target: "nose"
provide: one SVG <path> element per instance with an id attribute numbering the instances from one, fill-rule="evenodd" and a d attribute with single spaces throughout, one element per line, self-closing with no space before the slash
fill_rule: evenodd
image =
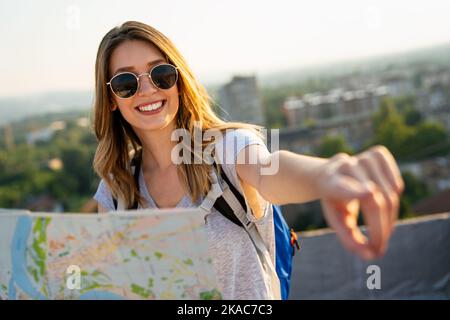
<path id="1" fill-rule="evenodd" d="M 137 94 L 140 96 L 143 96 L 155 93 L 158 89 L 155 87 L 151 81 L 150 76 L 148 73 L 144 73 L 144 74 L 139 75 L 139 89 Z"/>

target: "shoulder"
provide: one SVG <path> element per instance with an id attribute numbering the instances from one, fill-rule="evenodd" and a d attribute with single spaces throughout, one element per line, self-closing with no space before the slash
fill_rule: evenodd
<path id="1" fill-rule="evenodd" d="M 256 144 L 265 146 L 265 143 L 258 133 L 250 129 L 227 129 L 216 142 L 215 144 L 216 160 L 221 164 L 235 164 L 237 156 L 244 148 L 250 145 Z"/>
<path id="2" fill-rule="evenodd" d="M 229 130 L 223 135 L 221 139 L 216 142 L 216 162 L 220 164 L 225 174 L 236 189 L 242 194 L 243 194 L 247 203 L 247 218 L 251 221 L 258 222 L 260 225 L 269 220 L 266 218 L 271 215 L 269 212 L 270 207 L 268 202 L 260 196 L 256 190 L 239 176 L 237 171 L 238 155 L 240 158 L 240 153 L 250 145 L 256 145 L 261 146 L 268 152 L 265 143 L 258 133 L 249 129 L 236 129 L 232 130 Z M 254 216 L 252 213 L 252 209 L 255 214 Z"/>
<path id="3" fill-rule="evenodd" d="M 107 210 L 115 210 L 115 209 L 111 192 L 108 186 L 104 180 L 102 179 L 99 184 L 96 192 L 93 198 L 104 208 Z"/>
<path id="4" fill-rule="evenodd" d="M 235 129 L 233 130 L 229 130 L 216 141 L 215 152 L 215 160 L 217 164 L 221 166 L 225 174 L 236 188 L 242 193 L 243 191 L 238 176 L 237 169 L 238 157 L 245 148 L 251 145 L 257 145 L 261 146 L 267 150 L 265 143 L 259 135 L 258 133 L 248 129 Z"/>

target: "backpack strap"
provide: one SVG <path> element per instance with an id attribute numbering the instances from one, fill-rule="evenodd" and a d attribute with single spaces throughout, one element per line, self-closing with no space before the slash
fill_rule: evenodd
<path id="1" fill-rule="evenodd" d="M 226 175 L 223 169 L 219 171 L 221 171 L 221 178 L 226 182 L 233 194 L 239 202 L 242 207 L 245 210 L 243 211 L 247 211 L 247 207 L 246 202 L 244 197 L 234 186 Z"/>
<path id="2" fill-rule="evenodd" d="M 218 167 L 215 162 L 210 171 L 210 175 L 211 185 L 210 190 L 202 202 L 200 206 L 208 215 L 213 207 L 214 208 L 229 220 L 239 226 L 244 227 L 242 221 L 234 214 L 235 208 L 243 208 L 247 208 L 244 197 L 242 195 L 232 184 L 222 169 L 221 171 L 220 169 L 222 181 L 217 174 Z M 223 196 L 230 193 L 234 196 L 228 198 L 228 202 Z M 233 202 L 234 209 L 230 204 L 231 201 Z M 238 203 L 234 203 L 234 201 L 238 201 Z"/>
<path id="3" fill-rule="evenodd" d="M 275 264 L 270 257 L 270 253 L 261 236 L 254 222 L 250 221 L 247 215 L 247 210 L 248 206 L 244 197 L 232 184 L 221 169 L 223 180 L 217 177 L 216 165 L 209 171 L 212 178 L 212 185 L 210 191 L 204 201 L 209 205 L 204 207 L 202 202 L 200 207 L 205 210 L 209 208 L 209 214 L 212 207 L 216 208 L 221 214 L 233 222 L 243 227 L 247 232 L 251 240 L 254 245 L 262 265 L 266 272 L 269 289 L 273 294 L 272 299 L 281 299 L 281 292 L 279 279 L 275 268 Z M 209 206 L 213 197 L 216 199 L 213 206 Z M 221 194 L 212 190 L 222 190 Z"/>
<path id="4" fill-rule="evenodd" d="M 214 204 L 214 208 L 229 220 L 239 226 L 244 228 L 244 226 L 240 220 L 235 216 L 233 208 L 231 208 L 228 202 L 224 199 L 223 195 L 224 191 L 222 193 L 216 200 Z M 223 190 L 229 188 L 233 194 L 238 200 L 243 209 L 246 211 L 247 208 L 244 197 L 242 195 L 234 186 L 230 181 L 223 170 L 219 170 L 221 171 L 221 178 L 226 182 L 222 186 Z M 216 172 L 218 171 L 216 163 L 214 163 L 214 168 Z"/>
<path id="5" fill-rule="evenodd" d="M 223 187 L 220 183 L 218 178 L 216 174 L 215 175 L 215 170 L 210 170 L 210 177 L 211 185 L 210 189 L 208 193 L 203 200 L 199 207 L 201 209 L 206 213 L 205 217 L 205 223 L 206 221 L 206 217 L 211 213 L 211 209 L 214 207 L 216 202 L 218 198 L 220 198 L 223 193 L 224 192 Z"/>

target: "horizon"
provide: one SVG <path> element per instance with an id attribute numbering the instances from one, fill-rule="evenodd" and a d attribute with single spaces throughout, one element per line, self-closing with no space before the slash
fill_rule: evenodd
<path id="1" fill-rule="evenodd" d="M 353 69 L 346 71 L 346 73 L 354 71 L 357 64 L 365 64 L 369 65 L 375 61 L 384 58 L 388 58 L 393 59 L 398 58 L 403 55 L 415 54 L 424 51 L 435 50 L 439 48 L 447 47 L 450 51 L 450 41 L 443 42 L 432 45 L 423 46 L 405 50 L 401 50 L 393 52 L 387 52 L 382 54 L 366 56 L 367 57 L 350 58 L 304 66 L 300 65 L 296 66 L 291 66 L 289 72 L 294 73 L 300 73 L 303 71 L 311 72 L 320 70 L 326 68 L 332 68 L 337 67 L 342 64 L 351 64 Z M 31 97 L 43 96 L 55 94 L 74 93 L 78 93 L 82 94 L 93 93 L 93 89 L 85 88 L 62 88 L 60 89 L 52 89 L 41 91 L 32 92 L 28 94 L 2 95 L 0 93 L 0 100 L 14 100 L 27 99 Z M 230 72 L 232 74 L 222 75 L 215 78 L 222 80 L 206 82 L 201 81 L 203 85 L 207 88 L 220 86 L 231 81 L 232 77 L 236 76 L 255 75 L 259 81 L 266 78 L 288 70 L 282 68 L 261 73 L 254 73 Z M 312 76 L 308 75 L 304 77 L 307 79 Z M 336 75 L 328 75 L 331 77 Z M 284 82 L 279 85 L 284 85 Z M 343 72 L 337 73 L 342 74 Z"/>

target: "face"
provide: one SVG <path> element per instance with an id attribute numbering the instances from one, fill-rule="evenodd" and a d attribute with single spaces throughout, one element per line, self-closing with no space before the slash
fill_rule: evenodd
<path id="1" fill-rule="evenodd" d="M 177 85 L 169 89 L 165 90 L 155 87 L 148 76 L 144 75 L 139 78 L 139 89 L 133 97 L 125 99 L 118 98 L 112 92 L 110 88 L 108 89 L 114 102 L 110 109 L 113 110 L 119 109 L 122 115 L 129 124 L 133 127 L 137 134 L 140 132 L 152 130 L 159 130 L 172 126 L 179 107 L 179 99 Z M 156 65 L 167 62 L 163 54 L 153 45 L 143 41 L 133 40 L 127 40 L 118 46 L 113 52 L 111 56 L 109 68 L 110 79 L 118 73 L 126 71 L 131 72 L 137 75 L 147 73 Z M 162 106 L 158 108 L 159 102 L 162 102 Z"/>

